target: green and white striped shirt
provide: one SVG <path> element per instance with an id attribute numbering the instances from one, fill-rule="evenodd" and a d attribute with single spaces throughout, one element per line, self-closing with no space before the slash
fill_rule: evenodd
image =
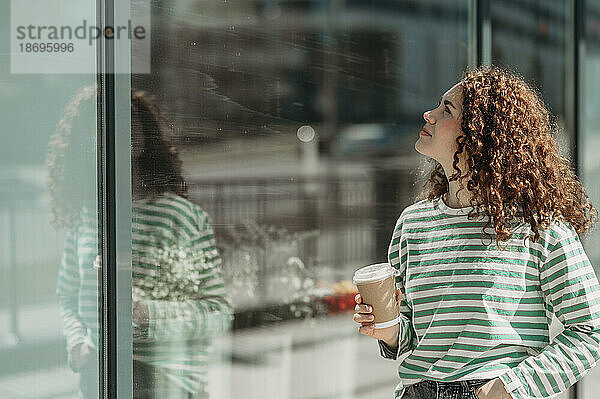
<path id="1" fill-rule="evenodd" d="M 150 323 L 147 328 L 133 328 L 133 359 L 158 367 L 165 373 L 166 377 L 190 392 L 197 392 L 204 389 L 207 383 L 208 359 L 212 337 L 223 333 L 230 328 L 232 317 L 232 306 L 226 294 L 220 266 L 221 259 L 215 246 L 214 236 L 209 217 L 201 208 L 187 200 L 172 193 L 166 193 L 155 198 L 136 201 L 132 203 L 132 277 L 135 285 L 136 279 L 153 276 L 160 262 L 152 262 L 152 256 L 160 248 L 177 246 L 185 248 L 190 253 L 203 251 L 207 264 L 203 265 L 196 299 L 179 301 L 154 300 L 144 299 L 149 309 Z M 92 265 L 97 253 L 97 219 L 95 214 L 83 211 L 80 224 L 67 232 L 64 253 L 59 272 L 57 289 L 68 348 L 86 341 L 95 348 L 98 341 L 98 287 L 97 274 Z"/>
<path id="2" fill-rule="evenodd" d="M 392 359 L 407 354 L 399 366 L 400 382 L 396 389 L 396 397 L 400 397 L 405 387 L 425 379 L 444 382 L 499 377 L 512 398 L 549 398 L 563 391 L 580 379 L 597 363 L 600 351 L 600 297 L 598 280 L 574 228 L 566 222 L 553 219 L 548 229 L 539 231 L 540 240 L 523 239 L 533 232 L 527 222 L 512 225 L 513 236 L 506 242 L 500 242 L 503 249 L 496 246 L 493 226 L 481 233 L 488 216 L 468 220 L 467 214 L 472 208 L 450 208 L 439 198 L 432 201 L 422 200 L 406 208 L 398 219 L 389 248 L 389 262 L 397 271 L 397 287 L 402 291 L 399 348 L 393 352 L 383 341 L 379 341 L 382 356 Z M 549 328 L 554 312 L 566 329 L 550 343 Z"/>

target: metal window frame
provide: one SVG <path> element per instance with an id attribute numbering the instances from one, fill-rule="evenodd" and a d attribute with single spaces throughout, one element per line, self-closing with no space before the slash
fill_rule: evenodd
<path id="1" fill-rule="evenodd" d="M 114 69 L 114 43 L 104 39 L 98 42 L 97 68 L 98 146 L 98 215 L 99 253 L 102 260 L 102 267 L 99 273 L 99 301 L 100 323 L 99 374 L 100 383 L 99 397 L 106 399 L 116 397 L 116 352 L 117 346 L 116 313 L 116 297 L 113 293 L 114 289 L 116 257 L 115 250 L 116 246 L 115 209 L 115 180 L 114 155 L 115 151 L 114 138 L 114 75 L 108 72 Z M 114 10 L 112 1 L 98 0 L 97 7 L 99 27 L 103 27 L 113 25 L 114 17 Z"/>
<path id="2" fill-rule="evenodd" d="M 469 43 L 468 66 L 473 67 L 491 64 L 491 31 L 490 8 L 489 0 L 469 0 L 469 7 L 468 26 L 469 32 Z"/>
<path id="3" fill-rule="evenodd" d="M 572 135 L 574 143 L 573 155 L 574 159 L 574 167 L 576 175 L 580 177 L 582 170 L 581 163 L 583 159 L 582 154 L 582 149 L 580 144 L 581 136 L 581 120 L 582 116 L 581 107 L 583 103 L 582 98 L 582 71 L 583 65 L 582 61 L 585 54 L 585 4 L 584 0 L 571 0 L 570 4 L 571 10 L 571 24 L 570 28 L 573 42 L 571 43 L 572 51 L 572 60 L 573 64 L 572 77 L 573 81 L 571 82 L 572 92 L 573 131 Z M 571 399 L 580 399 L 582 396 L 579 382 L 577 382 L 571 387 L 569 397 Z"/>
<path id="4" fill-rule="evenodd" d="M 99 399 L 132 398 L 132 355 L 131 286 L 131 177 L 130 150 L 131 146 L 130 129 L 131 83 L 130 44 L 103 38 L 97 45 L 97 86 L 98 200 L 98 217 L 99 251 L 102 261 L 102 267 L 99 276 L 100 349 L 99 354 Z M 126 25 L 130 17 L 129 0 L 97 0 L 97 25 L 103 29 L 107 26 Z M 123 65 L 127 66 L 128 72 L 123 74 Z"/>
<path id="5" fill-rule="evenodd" d="M 581 120 L 582 116 L 581 112 L 582 98 L 582 73 L 583 65 L 582 61 L 585 56 L 585 4 L 584 0 L 571 0 L 572 13 L 571 13 L 573 22 L 571 27 L 573 40 L 572 46 L 573 50 L 573 80 L 572 84 L 573 90 L 573 124 L 574 134 L 573 132 L 575 150 L 574 151 L 574 165 L 576 174 L 579 176 L 582 170 L 581 163 L 583 159 L 580 145 L 581 135 Z"/>

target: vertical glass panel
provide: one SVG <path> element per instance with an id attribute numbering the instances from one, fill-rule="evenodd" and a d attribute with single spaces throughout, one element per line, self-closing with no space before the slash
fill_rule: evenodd
<path id="1" fill-rule="evenodd" d="M 96 104 L 95 73 L 74 75 L 56 74 L 20 74 L 10 70 L 10 52 L 3 42 L 0 58 L 2 141 L 0 152 L 0 238 L 0 396 L 4 398 L 59 398 L 98 398 L 97 350 L 98 346 L 98 281 L 94 263 L 97 253 L 98 220 L 97 211 Z M 95 2 L 83 2 L 62 10 L 65 19 L 87 20 L 87 25 L 95 23 Z M 5 1 L 0 4 L 0 15 L 5 16 L 1 29 L 3 38 L 9 38 L 11 2 Z M 40 21 L 34 11 L 30 10 L 23 15 L 31 17 L 32 25 Z M 90 65 L 95 65 L 95 43 L 91 43 L 92 58 L 84 60 Z M 47 53 L 47 62 L 60 55 Z"/>
<path id="2" fill-rule="evenodd" d="M 594 150 L 596 144 L 600 139 L 600 119 L 597 111 L 600 101 L 598 94 L 600 89 L 600 35 L 599 31 L 600 17 L 600 1 L 586 1 L 584 22 L 584 29 L 585 51 L 582 60 L 582 96 L 580 113 L 581 121 L 580 143 L 581 173 L 584 184 L 588 190 L 591 202 L 595 204 L 600 203 L 600 163 L 598 159 L 598 155 Z M 600 233 L 596 231 L 588 237 L 590 245 L 586 250 L 591 262 L 596 268 L 596 272 L 600 274 L 600 246 L 592 244 L 600 242 Z"/>
<path id="3" fill-rule="evenodd" d="M 553 114 L 557 117 L 557 121 L 562 130 L 557 138 L 561 147 L 562 155 L 574 160 L 574 142 L 573 133 L 574 114 L 572 109 L 573 97 L 572 87 L 573 75 L 571 23 L 571 2 L 559 0 L 522 2 L 514 0 L 490 1 L 490 8 L 492 27 L 492 64 L 507 67 L 523 75 L 529 83 L 536 87 Z"/>
<path id="4" fill-rule="evenodd" d="M 581 31 L 582 29 L 584 43 L 581 61 L 581 104 L 579 112 L 581 123 L 580 122 L 579 150 L 581 177 L 591 201 L 597 208 L 600 203 L 600 160 L 597 149 L 600 142 L 600 119 L 598 113 L 600 102 L 599 92 L 600 84 L 600 0 L 586 0 L 584 4 Z M 600 232 L 596 229 L 587 236 L 585 244 L 588 256 L 598 275 L 600 271 Z M 597 397 L 600 378 L 600 371 L 596 367 L 584 380 L 581 386 L 580 398 L 590 399 Z"/>
<path id="5" fill-rule="evenodd" d="M 575 117 L 573 84 L 575 77 L 573 27 L 573 2 L 560 0 L 523 2 L 508 0 L 500 2 L 490 2 L 490 7 L 492 26 L 492 62 L 509 68 L 523 75 L 527 81 L 536 88 L 554 116 L 559 127 L 557 138 L 561 155 L 568 158 L 575 166 Z M 550 326 L 550 335 L 552 340 L 565 328 L 555 315 Z M 586 246 L 586 253 L 591 257 L 592 246 Z M 570 392 L 563 392 L 559 397 L 568 398 Z M 586 189 L 591 189 L 590 185 L 586 184 Z"/>
<path id="6" fill-rule="evenodd" d="M 422 188 L 414 185 L 421 156 L 413 149 L 423 122 L 423 112 L 438 104 L 443 93 L 457 82 L 468 62 L 469 1 L 289 1 L 197 2 L 174 0 L 152 4 L 152 74 L 133 75 L 132 121 L 134 368 L 134 396 L 207 398 L 389 398 L 397 381 L 396 363 L 381 359 L 376 341 L 359 335 L 352 314 L 356 289 L 351 282 L 354 269 L 385 259 L 396 218 Z"/>
<path id="7" fill-rule="evenodd" d="M 562 155 L 569 158 L 575 166 L 575 151 L 579 151 L 580 160 L 579 164 L 582 181 L 592 203 L 597 206 L 598 202 L 598 168 L 593 166 L 597 158 L 594 154 L 594 124 L 597 119 L 597 113 L 594 107 L 597 103 L 598 75 L 598 16 L 598 1 L 585 1 L 583 24 L 585 50 L 581 55 L 581 110 L 575 110 L 573 85 L 575 73 L 573 38 L 574 23 L 579 23 L 572 14 L 574 6 L 572 1 L 539 1 L 533 2 L 504 1 L 491 3 L 492 32 L 492 57 L 493 63 L 509 67 L 524 75 L 526 79 L 539 89 L 543 99 L 556 117 L 561 129 L 557 137 Z M 598 369 L 595 369 L 578 384 L 581 390 L 579 398 L 591 398 L 597 396 Z M 587 255 L 598 273 L 598 262 L 600 254 L 594 242 L 598 242 L 598 233 L 586 233 L 585 247 Z M 574 131 L 575 112 L 580 112 L 580 141 L 579 148 L 575 148 Z M 555 316 L 549 332 L 552 338 L 561 332 L 563 327 Z M 559 397 L 569 397 L 567 391 Z"/>

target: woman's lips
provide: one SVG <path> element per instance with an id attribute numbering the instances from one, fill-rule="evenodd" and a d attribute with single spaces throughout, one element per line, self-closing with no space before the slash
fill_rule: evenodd
<path id="1" fill-rule="evenodd" d="M 421 130 L 420 133 L 420 135 L 424 136 L 428 136 L 431 137 L 431 135 L 425 131 L 423 130 Z"/>

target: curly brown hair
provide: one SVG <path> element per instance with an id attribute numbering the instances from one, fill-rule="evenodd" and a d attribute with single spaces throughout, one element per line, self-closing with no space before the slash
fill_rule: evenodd
<path id="1" fill-rule="evenodd" d="M 73 226 L 77 221 L 84 206 L 95 211 L 97 200 L 97 177 L 96 110 L 96 85 L 91 85 L 79 89 L 65 108 L 65 112 L 49 142 L 46 163 L 48 170 L 47 182 L 51 196 L 52 224 L 57 229 Z M 187 188 L 182 172 L 182 165 L 176 150 L 165 137 L 165 121 L 151 97 L 146 92 L 132 89 L 131 96 L 131 118 L 132 166 L 133 182 L 139 181 L 139 185 L 132 184 L 132 192 L 136 198 L 150 198 L 166 192 L 171 192 L 187 199 Z M 140 155 L 133 157 L 134 151 Z"/>
<path id="2" fill-rule="evenodd" d="M 143 198 L 151 198 L 166 192 L 174 193 L 187 199 L 187 185 L 183 177 L 182 164 L 175 146 L 171 145 L 165 134 L 166 121 L 152 97 L 145 91 L 132 89 L 131 106 L 132 141 L 132 152 L 138 152 L 138 156 L 132 158 L 132 170 L 135 177 L 139 177 L 141 184 L 139 188 L 132 184 L 132 190 L 140 190 L 139 195 Z"/>
<path id="3" fill-rule="evenodd" d="M 452 165 L 455 172 L 447 179 L 442 165 L 436 162 L 417 199 L 426 198 L 430 201 L 439 198 L 449 190 L 449 181 L 459 181 L 460 191 L 466 187 L 472 194 L 470 204 L 474 209 L 469 212 L 469 218 L 483 214 L 489 217 L 485 229 L 493 224 L 496 236 L 496 244 L 513 236 L 509 226 L 515 221 L 529 223 L 534 234 L 529 237 L 536 241 L 540 238 L 538 227 L 548 228 L 552 218 L 569 222 L 580 235 L 598 222 L 598 211 L 591 203 L 569 160 L 560 155 L 556 137 L 558 126 L 536 89 L 526 83 L 521 76 L 511 71 L 495 66 L 484 66 L 465 70 L 461 79 L 463 97 L 461 121 L 462 134 L 456 140 L 459 149 L 454 153 Z M 464 151 L 466 155 L 466 163 L 469 169 L 463 173 L 458 166 L 459 156 Z"/>

